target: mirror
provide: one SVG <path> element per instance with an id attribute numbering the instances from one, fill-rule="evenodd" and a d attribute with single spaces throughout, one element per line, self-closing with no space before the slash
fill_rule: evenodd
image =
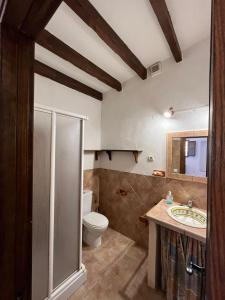
<path id="1" fill-rule="evenodd" d="M 199 131 L 189 131 L 168 133 L 167 140 L 167 177 L 191 181 L 200 182 L 207 182 L 207 156 L 208 130 L 201 130 Z"/>

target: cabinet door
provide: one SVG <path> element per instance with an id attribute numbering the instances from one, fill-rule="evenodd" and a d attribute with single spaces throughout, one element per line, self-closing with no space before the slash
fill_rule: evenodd
<path id="1" fill-rule="evenodd" d="M 54 246 L 53 269 L 53 288 L 55 288 L 79 268 L 80 244 L 80 206 L 81 176 L 81 120 L 68 116 L 57 114 L 56 119 L 56 134 L 55 157 L 55 201 L 54 224 Z"/>
<path id="2" fill-rule="evenodd" d="M 50 198 L 50 194 L 51 152 L 51 114 L 39 111 L 35 111 L 34 116 L 34 140 L 33 144 L 34 148 L 33 175 L 33 210 L 32 233 L 32 300 L 40 300 L 45 299 L 48 295 L 49 260 L 49 242 Z"/>

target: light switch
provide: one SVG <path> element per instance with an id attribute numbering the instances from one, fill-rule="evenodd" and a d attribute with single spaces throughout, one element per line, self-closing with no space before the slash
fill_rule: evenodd
<path id="1" fill-rule="evenodd" d="M 154 156 L 153 155 L 149 155 L 147 158 L 147 159 L 149 162 L 153 162 L 154 160 Z"/>

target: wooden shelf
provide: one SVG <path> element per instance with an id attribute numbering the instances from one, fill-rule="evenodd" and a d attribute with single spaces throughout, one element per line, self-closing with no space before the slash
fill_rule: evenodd
<path id="1" fill-rule="evenodd" d="M 112 160 L 112 152 L 129 152 L 133 153 L 134 159 L 137 164 L 138 162 L 138 158 L 139 154 L 143 151 L 141 150 L 130 150 L 114 149 L 103 149 L 99 150 L 83 150 L 86 152 L 95 152 L 95 160 L 98 160 L 99 154 L 102 152 L 106 152 L 109 158 L 109 160 Z"/>

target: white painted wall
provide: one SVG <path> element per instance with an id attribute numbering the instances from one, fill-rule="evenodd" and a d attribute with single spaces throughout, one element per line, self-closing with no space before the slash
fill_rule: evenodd
<path id="1" fill-rule="evenodd" d="M 85 128 L 84 145 L 85 149 L 97 149 L 101 148 L 101 108 L 102 104 L 101 102 L 83 94 L 73 90 L 44 77 L 35 74 L 34 101 L 41 104 L 55 107 L 71 112 L 79 114 L 88 116 L 88 121 L 85 122 Z M 84 169 L 92 169 L 98 167 L 99 162 L 94 161 L 94 153 L 85 154 L 84 163 Z"/>
<path id="2" fill-rule="evenodd" d="M 59 108 L 80 114 L 87 115 L 89 119 L 85 126 L 85 149 L 115 148 L 120 149 L 139 149 L 143 151 L 139 158 L 139 163 L 135 164 L 132 154 L 126 153 L 113 153 L 113 160 L 109 162 L 107 154 L 102 154 L 100 161 L 94 161 L 94 153 L 85 153 L 84 168 L 89 169 L 100 167 L 143 174 L 151 174 L 153 169 L 165 169 L 166 163 L 166 132 L 173 131 L 199 129 L 206 129 L 208 125 L 208 108 L 202 108 L 197 110 L 177 113 L 173 119 L 167 120 L 161 114 L 172 105 L 176 110 L 197 107 L 208 104 L 209 76 L 209 38 L 196 45 L 185 52 L 183 62 L 176 64 L 173 59 L 162 62 L 163 72 L 159 76 L 142 80 L 136 76 L 124 84 L 122 93 L 117 92 L 112 90 L 104 95 L 104 101 L 100 102 L 41 76 L 35 74 L 35 102 Z M 155 159 L 153 163 L 147 161 L 147 155 L 153 155 Z"/>
<path id="3" fill-rule="evenodd" d="M 203 108 L 191 111 L 176 113 L 173 119 L 166 120 L 161 114 L 171 106 L 176 110 L 198 107 L 203 105 L 207 105 L 209 100 L 209 68 L 210 48 L 209 39 L 206 39 L 183 53 L 183 62 L 176 64 L 172 58 L 162 63 L 163 72 L 158 76 L 153 78 L 149 77 L 144 81 L 136 77 L 126 82 L 122 92 L 111 91 L 104 95 L 104 100 L 102 106 L 102 148 L 127 149 L 140 149 L 144 151 L 140 156 L 138 164 L 135 164 L 132 155 L 128 153 L 113 153 L 113 160 L 109 161 L 107 155 L 102 154 L 101 159 L 101 167 L 111 169 L 137 173 L 142 174 L 152 174 L 153 169 L 166 169 L 166 133 L 170 131 L 176 131 L 204 129 L 208 129 L 208 108 Z M 147 162 L 147 156 L 152 154 L 155 158 L 154 162 Z"/>

